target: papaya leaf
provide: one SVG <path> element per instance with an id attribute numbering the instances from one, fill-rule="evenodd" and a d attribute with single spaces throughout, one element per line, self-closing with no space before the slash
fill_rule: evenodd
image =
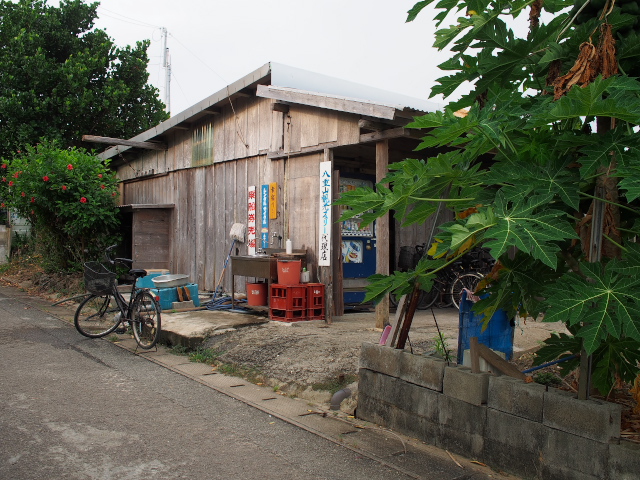
<path id="1" fill-rule="evenodd" d="M 566 214 L 558 210 L 546 208 L 553 197 L 551 194 L 529 196 L 525 201 L 523 196 L 508 202 L 503 193 L 499 192 L 496 196 L 496 206 L 495 215 L 497 219 L 497 223 L 486 230 L 485 237 L 488 241 L 484 245 L 491 250 L 492 257 L 498 258 L 510 247 L 515 247 L 531 254 L 536 259 L 555 269 L 557 265 L 557 255 L 560 249 L 556 242 L 577 237 L 571 225 L 565 218 Z"/>
<path id="2" fill-rule="evenodd" d="M 582 178 L 587 178 L 595 173 L 600 166 L 609 166 L 613 160 L 619 163 L 618 176 L 629 176 L 630 182 L 637 179 L 640 180 L 640 169 L 637 162 L 640 161 L 640 139 L 637 134 L 627 135 L 623 129 L 616 129 L 605 134 L 585 136 L 581 136 L 584 146 L 579 150 L 582 155 L 579 159 L 579 162 L 582 166 L 580 172 Z"/>
<path id="3" fill-rule="evenodd" d="M 618 339 L 622 334 L 640 341 L 640 322 L 637 317 L 640 312 L 640 279 L 621 275 L 616 272 L 616 265 L 602 267 L 598 264 L 581 263 L 580 268 L 585 277 L 572 272 L 561 277 L 555 284 L 548 287 L 546 293 L 547 314 L 544 321 L 562 321 L 572 325 L 583 324 L 577 334 L 584 339 L 585 348 L 590 355 L 605 341 L 608 335 Z"/>

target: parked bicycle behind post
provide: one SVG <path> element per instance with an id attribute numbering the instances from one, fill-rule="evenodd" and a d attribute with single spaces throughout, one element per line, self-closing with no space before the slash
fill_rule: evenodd
<path id="1" fill-rule="evenodd" d="M 142 269 L 130 269 L 129 274 L 135 278 L 128 302 L 117 288 L 116 274 L 99 262 L 85 262 L 84 267 L 85 287 L 91 295 L 81 302 L 76 311 L 74 318 L 74 324 L 79 333 L 87 337 L 94 338 L 103 337 L 116 330 L 120 324 L 128 323 L 139 347 L 143 349 L 150 349 L 156 345 L 161 331 L 161 309 L 155 296 L 146 288 L 140 288 L 136 287 L 137 279 L 146 276 L 147 272 Z M 133 260 L 124 258 L 111 258 L 111 252 L 117 245 L 106 248 L 105 257 L 110 266 L 114 269 L 116 265 L 120 264 L 128 268 L 132 267 Z"/>
<path id="2" fill-rule="evenodd" d="M 459 308 L 463 289 L 474 291 L 478 284 L 485 275 L 490 272 L 493 264 L 490 256 L 483 248 L 477 248 L 467 253 L 459 260 L 437 272 L 431 290 L 427 292 L 421 290 L 416 309 L 425 310 L 435 305 L 439 308 L 455 307 Z M 402 272 L 416 267 L 420 259 L 427 251 L 426 245 L 417 245 L 413 247 L 401 247 L 398 267 Z M 397 306 L 398 298 L 391 292 L 390 301 L 393 306 Z"/>

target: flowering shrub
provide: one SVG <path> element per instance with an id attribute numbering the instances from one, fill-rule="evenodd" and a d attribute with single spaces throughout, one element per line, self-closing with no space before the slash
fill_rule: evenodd
<path id="1" fill-rule="evenodd" d="M 0 196 L 7 206 L 17 211 L 19 215 L 29 220 L 38 239 L 44 257 L 49 259 L 50 269 L 80 269 L 85 258 L 99 258 L 105 246 L 114 240 L 113 236 L 119 225 L 115 203 L 117 195 L 117 181 L 114 173 L 99 159 L 83 150 L 75 149 L 62 150 L 51 144 L 40 144 L 35 147 L 28 147 L 9 161 L 2 160 L 0 168 Z"/>

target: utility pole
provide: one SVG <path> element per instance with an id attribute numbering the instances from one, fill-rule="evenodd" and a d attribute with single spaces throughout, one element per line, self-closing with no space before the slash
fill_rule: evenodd
<path id="1" fill-rule="evenodd" d="M 171 113 L 170 100 L 170 91 L 171 69 L 171 61 L 168 47 L 167 46 L 167 40 L 168 34 L 167 30 L 164 26 L 162 29 L 163 43 L 163 66 L 165 70 L 165 101 L 167 112 Z"/>

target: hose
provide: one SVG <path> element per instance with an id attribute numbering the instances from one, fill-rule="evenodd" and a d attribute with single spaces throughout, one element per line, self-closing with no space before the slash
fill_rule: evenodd
<path id="1" fill-rule="evenodd" d="M 209 310 L 232 310 L 231 296 L 224 296 L 219 298 L 214 298 L 208 302 L 203 305 Z M 235 302 L 234 310 L 238 310 L 251 311 L 250 309 L 238 304 L 247 302 L 243 299 L 237 300 L 236 298 Z"/>

